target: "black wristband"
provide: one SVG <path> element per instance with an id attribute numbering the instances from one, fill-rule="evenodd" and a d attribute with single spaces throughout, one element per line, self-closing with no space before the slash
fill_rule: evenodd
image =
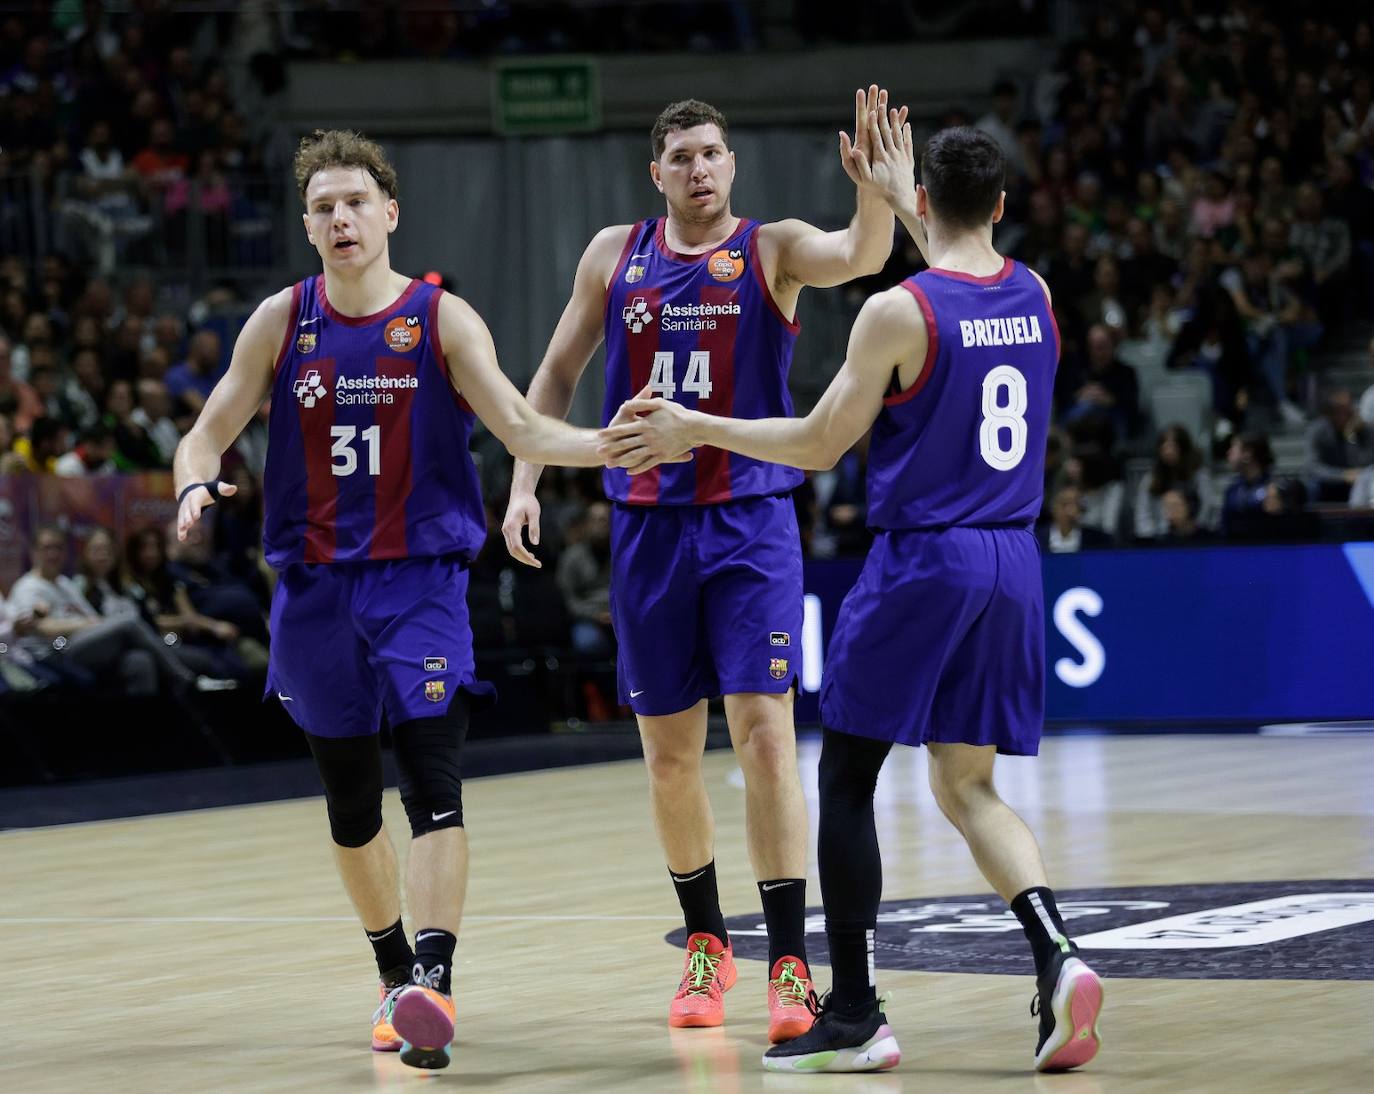
<path id="1" fill-rule="evenodd" d="M 208 482 L 195 482 L 190 484 L 181 491 L 177 498 L 178 506 L 182 503 L 190 492 L 198 488 L 203 487 L 208 491 L 213 499 L 218 499 L 220 495 L 217 481 L 210 481 Z"/>

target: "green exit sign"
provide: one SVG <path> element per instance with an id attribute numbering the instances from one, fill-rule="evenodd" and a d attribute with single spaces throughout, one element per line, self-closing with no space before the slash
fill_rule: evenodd
<path id="1" fill-rule="evenodd" d="M 493 127 L 499 133 L 515 135 L 554 134 L 594 130 L 600 127 L 600 95 L 597 66 L 593 59 L 560 58 L 502 61 L 496 65 L 493 104 Z"/>

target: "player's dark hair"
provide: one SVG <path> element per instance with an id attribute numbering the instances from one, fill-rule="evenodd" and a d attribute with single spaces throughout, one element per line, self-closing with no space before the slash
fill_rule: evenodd
<path id="1" fill-rule="evenodd" d="M 301 201 L 305 202 L 309 181 L 318 172 L 334 167 L 361 168 L 369 173 L 383 193 L 390 199 L 398 198 L 398 175 L 380 145 L 353 131 L 317 129 L 300 141 L 293 163 L 294 175 Z"/>
<path id="2" fill-rule="evenodd" d="M 970 229 L 989 225 L 1005 182 L 1005 157 L 995 140 L 978 129 L 960 126 L 939 131 L 929 138 L 921 155 L 920 176 L 936 216 L 953 227 Z"/>
<path id="3" fill-rule="evenodd" d="M 714 123 L 719 129 L 723 141 L 728 145 L 728 127 L 724 115 L 714 107 L 699 100 L 689 99 L 672 103 L 661 112 L 651 129 L 651 137 L 654 159 L 659 159 L 665 147 L 667 134 L 671 131 L 689 129 L 701 125 Z"/>

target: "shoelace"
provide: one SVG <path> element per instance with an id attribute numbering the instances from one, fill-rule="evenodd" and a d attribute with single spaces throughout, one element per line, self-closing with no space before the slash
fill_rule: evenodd
<path id="1" fill-rule="evenodd" d="M 707 953 L 707 942 L 703 939 L 696 943 L 697 949 L 690 953 L 687 967 L 683 981 L 683 988 L 688 995 L 700 996 L 709 994 L 710 989 L 715 980 L 717 969 L 724 952 L 714 955 Z"/>
<path id="2" fill-rule="evenodd" d="M 412 984 L 438 991 L 445 970 L 443 964 L 437 965 L 426 971 L 418 961 L 414 966 L 412 972 Z"/>
<path id="3" fill-rule="evenodd" d="M 400 993 L 411 985 L 407 983 L 402 983 L 391 989 L 381 1002 L 373 1014 L 371 1021 L 375 1025 L 385 1017 L 389 1021 L 391 1012 Z"/>
<path id="4" fill-rule="evenodd" d="M 784 962 L 779 976 L 771 982 L 783 1006 L 805 1005 L 807 1003 L 808 991 L 807 983 L 795 975 L 796 962 Z"/>
<path id="5" fill-rule="evenodd" d="M 1033 998 L 1030 1005 L 1030 1014 L 1034 1017 L 1039 1016 L 1041 1009 L 1041 996 L 1038 991 Z"/>

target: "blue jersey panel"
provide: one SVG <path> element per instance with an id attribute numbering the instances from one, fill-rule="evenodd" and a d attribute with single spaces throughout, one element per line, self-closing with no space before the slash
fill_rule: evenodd
<path id="1" fill-rule="evenodd" d="M 1008 258 L 1001 273 L 983 279 L 932 268 L 902 283 L 924 311 L 930 349 L 920 377 L 908 389 L 890 396 L 874 425 L 869 459 L 868 508 L 872 528 L 899 529 L 1032 524 L 1042 507 L 1044 461 L 1058 357 L 1058 334 L 1044 289 L 1026 267 Z"/>

